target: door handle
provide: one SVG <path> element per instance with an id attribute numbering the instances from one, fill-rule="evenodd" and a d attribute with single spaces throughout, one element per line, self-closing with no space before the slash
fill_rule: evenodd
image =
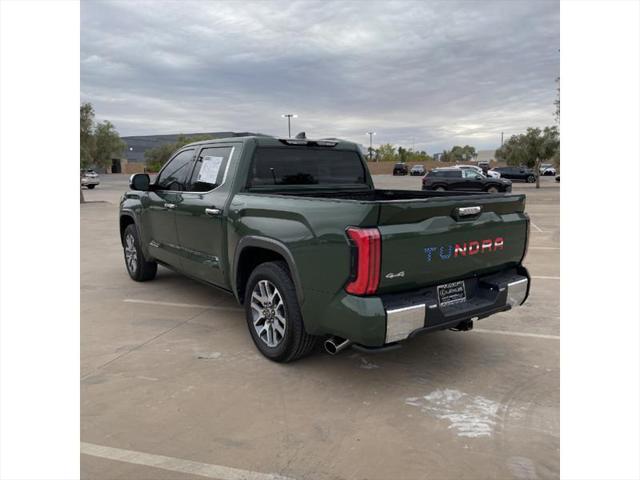
<path id="1" fill-rule="evenodd" d="M 216 216 L 221 214 L 221 210 L 216 208 L 205 208 L 205 214 L 211 216 Z"/>
<path id="2" fill-rule="evenodd" d="M 175 209 L 176 207 L 176 205 L 171 203 L 164 203 L 164 207 L 168 209 Z"/>

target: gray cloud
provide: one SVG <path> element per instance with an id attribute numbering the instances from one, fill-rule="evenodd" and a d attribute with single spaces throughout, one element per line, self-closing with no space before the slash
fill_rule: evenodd
<path id="1" fill-rule="evenodd" d="M 277 135 L 286 135 L 285 111 L 299 114 L 293 130 L 306 130 L 311 137 L 339 136 L 366 144 L 366 130 L 378 131 L 375 142 L 401 144 L 433 152 L 468 142 L 480 149 L 497 147 L 501 130 L 508 136 L 530 126 L 543 126 L 553 123 L 556 78 L 559 74 L 559 2 L 509 0 L 453 2 L 208 2 L 83 2 L 81 8 L 81 100 L 94 103 L 98 119 L 111 119 L 122 135 L 228 130 L 253 131 Z"/>

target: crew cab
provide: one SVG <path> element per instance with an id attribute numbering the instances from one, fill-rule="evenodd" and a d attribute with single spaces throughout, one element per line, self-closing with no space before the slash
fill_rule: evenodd
<path id="1" fill-rule="evenodd" d="M 376 189 L 357 144 L 337 139 L 282 139 L 264 136 L 247 136 L 196 142 L 180 148 L 167 162 L 152 182 L 147 174 L 132 175 L 129 189 L 121 199 L 119 213 L 120 234 L 127 272 L 134 281 L 152 281 L 160 264 L 232 294 L 244 308 L 248 329 L 258 350 L 271 361 L 288 362 L 307 355 L 322 338 L 327 351 L 334 354 L 349 346 L 369 350 L 393 347 L 421 332 L 443 329 L 469 330 L 475 320 L 522 305 L 528 296 L 531 278 L 522 264 L 527 250 L 529 227 L 524 194 Z"/>

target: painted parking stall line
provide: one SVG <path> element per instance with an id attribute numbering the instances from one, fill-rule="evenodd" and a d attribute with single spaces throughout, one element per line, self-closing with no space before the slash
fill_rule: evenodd
<path id="1" fill-rule="evenodd" d="M 534 223 L 531 221 L 530 220 L 530 225 L 534 228 L 540 233 L 544 233 L 544 231 Z"/>
<path id="2" fill-rule="evenodd" d="M 194 475 L 220 480 L 294 480 L 289 477 L 268 473 L 263 473 L 206 463 L 130 450 L 104 446 L 85 442 L 81 442 L 81 454 L 132 464 L 152 467 L 168 471 Z"/>
<path id="3" fill-rule="evenodd" d="M 560 336 L 555 335 L 541 334 L 530 333 L 522 332 L 516 332 L 499 330 L 495 330 L 479 329 L 475 328 L 471 331 L 473 332 L 489 334 L 494 334 L 510 336 L 536 338 L 554 340 L 560 340 Z"/>
<path id="4" fill-rule="evenodd" d="M 178 303 L 158 301 L 147 300 L 137 299 L 124 299 L 123 302 L 128 303 L 143 304 L 163 306 L 168 306 L 182 308 L 196 308 L 212 310 L 239 311 L 243 310 L 241 308 L 235 307 L 216 306 L 210 305 L 194 304 Z"/>

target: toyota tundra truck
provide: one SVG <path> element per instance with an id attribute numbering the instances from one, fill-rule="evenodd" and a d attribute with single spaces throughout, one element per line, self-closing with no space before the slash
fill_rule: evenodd
<path id="1" fill-rule="evenodd" d="M 134 281 L 153 280 L 159 264 L 232 294 L 244 308 L 248 329 L 258 350 L 272 361 L 289 362 L 308 354 L 320 340 L 332 355 L 349 346 L 374 351 L 393 347 L 419 333 L 443 329 L 469 330 L 476 320 L 523 305 L 528 295 L 531 278 L 522 264 L 528 247 L 529 223 L 523 194 L 376 189 L 357 143 L 336 139 L 277 138 L 266 136 L 241 136 L 193 143 L 182 147 L 168 160 L 152 182 L 147 174 L 133 174 L 119 207 L 120 234 L 127 272 Z"/>

